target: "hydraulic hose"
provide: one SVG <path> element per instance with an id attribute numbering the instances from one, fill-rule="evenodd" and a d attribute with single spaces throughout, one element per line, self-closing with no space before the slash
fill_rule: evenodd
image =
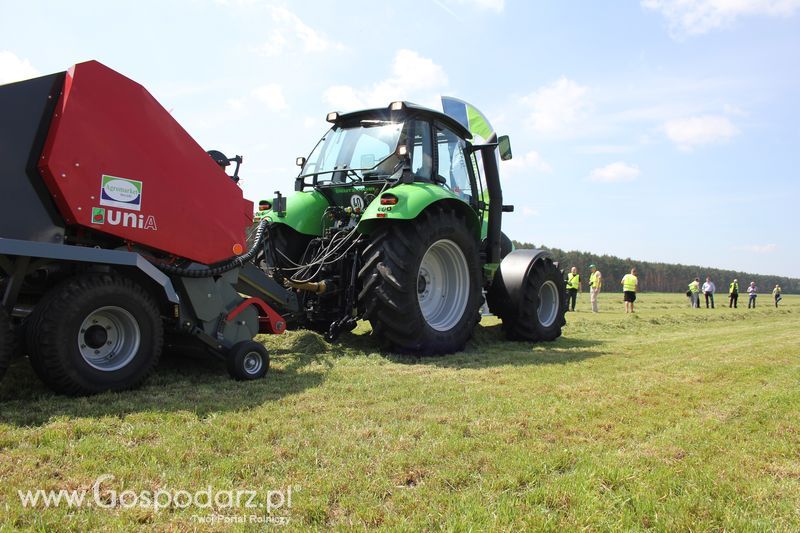
<path id="1" fill-rule="evenodd" d="M 156 264 L 157 268 L 168 274 L 192 278 L 201 278 L 217 276 L 241 266 L 253 259 L 257 253 L 266 237 L 267 218 L 262 218 L 254 235 L 253 243 L 248 252 L 242 255 L 232 257 L 214 266 L 203 269 L 188 269 L 166 264 Z"/>

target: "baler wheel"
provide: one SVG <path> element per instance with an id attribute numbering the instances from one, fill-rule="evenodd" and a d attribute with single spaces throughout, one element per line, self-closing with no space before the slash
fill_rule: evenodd
<path id="1" fill-rule="evenodd" d="M 376 335 L 388 342 L 393 349 L 425 355 L 439 355 L 461 350 L 472 335 L 482 301 L 480 284 L 481 276 L 477 242 L 467 225 L 466 218 L 456 211 L 433 206 L 411 222 L 395 221 L 385 224 L 371 234 L 371 243 L 364 249 L 363 266 L 360 272 L 361 288 L 358 300 L 366 307 L 365 316 L 370 322 Z"/>
<path id="2" fill-rule="evenodd" d="M 233 346 L 227 356 L 227 365 L 228 371 L 232 378 L 241 381 L 255 380 L 264 377 L 269 370 L 270 360 L 269 355 L 265 347 L 256 341 L 251 340 L 240 342 Z"/>
<path id="3" fill-rule="evenodd" d="M 158 308 L 150 295 L 131 279 L 117 275 L 102 274 L 98 275 L 84 275 L 67 280 L 46 295 L 31 315 L 27 328 L 29 358 L 37 375 L 56 392 L 73 395 L 125 390 L 138 386 L 154 369 L 159 359 L 163 344 L 163 326 Z"/>
<path id="4" fill-rule="evenodd" d="M 14 349 L 15 341 L 15 333 L 10 320 L 4 309 L 0 308 L 0 378 L 1 380 L 8 367 Z"/>

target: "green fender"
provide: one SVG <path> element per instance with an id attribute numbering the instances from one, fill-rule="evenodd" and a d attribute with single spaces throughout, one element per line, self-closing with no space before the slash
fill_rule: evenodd
<path id="1" fill-rule="evenodd" d="M 396 205 L 381 205 L 380 200 L 380 195 L 367 207 L 358 225 L 358 229 L 361 233 L 368 234 L 373 230 L 376 225 L 386 220 L 412 220 L 418 217 L 421 212 L 432 204 L 439 202 L 448 203 L 447 208 L 461 211 L 465 216 L 470 229 L 475 234 L 476 239 L 480 239 L 481 225 L 480 220 L 473 208 L 458 196 L 441 186 L 429 183 L 414 183 L 410 184 L 401 184 L 386 191 L 382 194 L 391 194 L 397 197 L 398 201 Z"/>
<path id="2" fill-rule="evenodd" d="M 315 236 L 321 236 L 323 231 L 323 216 L 325 209 L 329 206 L 328 202 L 322 194 L 316 191 L 296 192 L 286 197 L 286 212 L 282 215 L 271 210 L 266 212 L 265 218 L 270 222 L 286 224 L 300 233 Z"/>

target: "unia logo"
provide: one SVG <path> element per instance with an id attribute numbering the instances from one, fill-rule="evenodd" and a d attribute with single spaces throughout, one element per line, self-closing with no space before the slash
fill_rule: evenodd
<path id="1" fill-rule="evenodd" d="M 158 231 L 155 217 L 151 215 L 145 215 L 128 212 L 122 212 L 117 210 L 95 207 L 92 210 L 91 223 L 97 225 L 102 225 L 106 224 L 114 226 L 119 226 L 140 229 Z"/>
<path id="2" fill-rule="evenodd" d="M 141 210 L 142 194 L 142 182 L 138 181 L 106 175 L 102 175 L 101 182 L 100 205 L 138 211 Z"/>

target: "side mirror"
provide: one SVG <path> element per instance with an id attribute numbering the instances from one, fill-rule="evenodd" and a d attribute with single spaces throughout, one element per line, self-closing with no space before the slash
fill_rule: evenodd
<path id="1" fill-rule="evenodd" d="M 302 167 L 304 166 L 306 162 L 306 158 L 301 156 L 302 157 L 297 157 L 295 162 L 298 167 Z"/>
<path id="2" fill-rule="evenodd" d="M 504 161 L 511 160 L 512 158 L 512 153 L 509 136 L 503 135 L 498 138 L 498 147 L 500 155 L 500 159 Z"/>

